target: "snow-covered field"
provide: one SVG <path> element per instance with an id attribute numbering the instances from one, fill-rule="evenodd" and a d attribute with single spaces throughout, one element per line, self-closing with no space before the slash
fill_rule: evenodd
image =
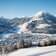
<path id="1" fill-rule="evenodd" d="M 33 47 L 21 49 L 17 50 L 6 55 L 4 56 L 56 56 L 56 44 L 55 46 L 51 46 L 43 47 Z"/>

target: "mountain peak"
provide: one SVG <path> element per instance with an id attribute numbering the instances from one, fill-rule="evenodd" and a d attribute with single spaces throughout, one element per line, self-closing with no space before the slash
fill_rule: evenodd
<path id="1" fill-rule="evenodd" d="M 42 11 L 41 11 L 37 13 L 32 17 L 39 18 L 45 15 L 46 12 Z"/>
<path id="2" fill-rule="evenodd" d="M 41 11 L 37 13 L 36 12 L 35 16 L 44 14 L 46 12 Z"/>

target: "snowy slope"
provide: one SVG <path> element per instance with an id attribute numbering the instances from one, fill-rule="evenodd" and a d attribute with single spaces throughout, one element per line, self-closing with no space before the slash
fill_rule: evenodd
<path id="1" fill-rule="evenodd" d="M 56 17 L 50 14 L 51 13 L 43 12 L 43 11 L 41 11 L 30 17 L 24 17 L 21 19 L 18 26 L 20 29 L 21 32 L 26 32 L 27 31 L 28 32 L 28 31 L 32 31 L 35 32 L 36 31 L 38 32 L 40 28 L 41 30 L 40 32 L 44 32 L 45 33 L 45 30 L 46 30 L 46 33 L 49 33 L 49 31 L 52 31 L 54 33 L 54 31 L 56 31 L 56 29 L 54 29 L 53 27 L 56 27 L 55 23 L 56 24 Z M 52 28 L 52 30 L 49 29 Z M 35 30 L 36 28 L 37 30 Z M 33 31 L 34 28 L 34 31 Z M 43 28 L 43 31 L 42 31 Z M 54 26 L 55 25 L 55 26 Z M 53 26 L 53 27 L 52 26 Z M 38 28 L 38 29 L 37 28 Z M 51 32 L 50 33 L 51 33 Z"/>
<path id="2" fill-rule="evenodd" d="M 7 56 L 56 56 L 56 46 L 50 46 L 46 47 L 34 47 L 22 49 L 20 49 L 16 51 L 9 53 L 9 55 Z"/>
<path id="3" fill-rule="evenodd" d="M 14 18 L 10 21 L 10 24 L 12 27 L 18 27 L 19 28 L 19 31 L 18 32 L 20 31 L 20 32 L 28 32 L 28 31 L 31 31 L 32 32 L 33 31 L 34 33 L 39 33 L 40 32 L 41 33 L 42 32 L 42 33 L 56 33 L 56 29 L 54 29 L 56 27 L 56 17 L 55 16 L 47 12 L 43 12 L 43 11 L 41 11 L 37 13 L 34 15 L 33 16 L 28 16 L 28 17 L 21 17 L 21 18 L 17 18 L 18 17 Z M 55 25 L 55 26 L 52 25 Z M 51 31 L 50 28 L 51 28 Z M 53 28 L 53 27 L 55 27 Z M 42 28 L 44 28 L 42 29 Z M 33 29 L 35 29 L 33 30 Z M 45 32 L 45 31 L 47 31 Z M 53 27 L 52 26 L 53 26 Z M 38 29 L 37 28 L 38 28 Z M 41 29 L 41 30 L 40 29 Z M 39 30 L 40 30 L 40 31 Z M 43 30 L 43 31 L 42 30 Z"/>

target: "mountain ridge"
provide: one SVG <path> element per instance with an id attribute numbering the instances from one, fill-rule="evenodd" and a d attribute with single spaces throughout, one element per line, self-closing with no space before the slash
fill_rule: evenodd
<path id="1" fill-rule="evenodd" d="M 28 16 L 28 17 L 21 17 L 21 18 L 16 17 L 12 19 L 11 20 L 9 19 L 9 22 L 8 22 L 8 19 L 3 18 L 3 19 L 2 18 L 0 18 L 0 22 L 1 22 L 1 24 L 0 25 L 2 24 L 3 25 L 6 26 L 6 30 L 5 31 L 8 30 L 10 32 L 9 29 L 7 29 L 7 28 L 10 28 L 11 31 L 14 31 L 12 29 L 16 29 L 17 28 L 18 29 L 19 28 L 19 30 L 18 31 L 20 31 L 20 32 L 28 32 L 29 30 L 30 32 L 36 32 L 36 33 L 54 33 L 55 32 L 56 33 L 56 30 L 55 27 L 56 27 L 56 17 L 53 15 L 47 12 L 43 12 L 43 11 L 41 11 L 37 13 L 34 15 L 33 16 Z M 4 23 L 2 23 L 4 21 L 7 23 L 4 25 Z M 3 26 L 0 26 L 0 29 L 1 27 L 4 29 L 5 29 Z M 1 21 L 1 19 L 3 20 Z M 3 19 L 4 19 L 4 20 Z"/>

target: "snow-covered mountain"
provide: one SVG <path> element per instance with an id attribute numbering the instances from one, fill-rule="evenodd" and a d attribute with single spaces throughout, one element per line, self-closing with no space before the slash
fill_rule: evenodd
<path id="1" fill-rule="evenodd" d="M 27 32 L 38 33 L 56 33 L 56 17 L 53 15 L 47 12 L 39 11 L 41 12 L 39 12 L 32 16 L 26 17 L 16 18 L 18 17 L 13 18 L 12 20 L 3 18 L 2 16 L 0 19 L 0 33 L 7 32 L 14 32 L 12 31 L 16 32 L 18 31 L 23 32 Z M 17 29 L 20 28 L 19 30 Z M 17 31 L 16 31 L 16 30 L 17 30 Z"/>
<path id="2" fill-rule="evenodd" d="M 11 19 L 3 18 L 5 17 L 0 17 L 0 36 L 6 33 L 14 33 L 16 30 L 16 28 L 13 28 L 10 23 Z"/>
<path id="3" fill-rule="evenodd" d="M 39 11 L 41 12 L 39 12 L 34 15 L 30 17 L 26 17 L 18 18 L 14 18 L 11 22 L 12 26 L 16 26 L 20 28 L 19 32 L 20 31 L 22 32 L 26 32 L 30 31 L 28 32 L 41 33 L 56 33 L 56 17 L 53 15 L 47 12 Z M 13 24 L 12 25 L 12 23 L 13 23 Z"/>

